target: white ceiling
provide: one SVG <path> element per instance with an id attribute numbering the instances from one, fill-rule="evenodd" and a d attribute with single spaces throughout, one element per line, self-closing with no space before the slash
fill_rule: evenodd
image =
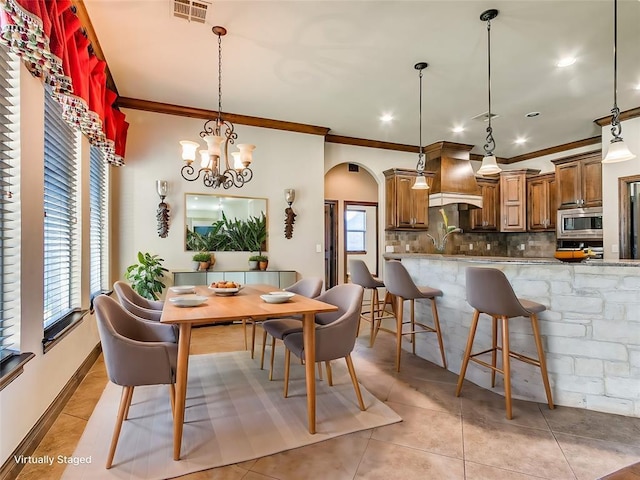
<path id="1" fill-rule="evenodd" d="M 487 123 L 471 118 L 487 112 L 487 29 L 478 16 L 486 9 L 495 8 L 501 12 L 492 23 L 492 111 L 500 116 L 493 120 L 496 154 L 506 158 L 599 135 L 601 130 L 592 120 L 609 115 L 613 102 L 613 0 L 524 1 L 326 1 L 214 1 L 209 9 L 206 25 L 175 18 L 170 0 L 84 0 L 88 12 L 121 96 L 186 106 L 217 110 L 217 38 L 210 32 L 213 25 L 223 25 L 229 32 L 223 39 L 223 112 L 329 127 L 332 134 L 414 145 L 418 145 L 418 74 L 413 65 L 423 60 L 430 64 L 424 72 L 423 145 L 443 140 L 477 145 L 472 152 L 481 153 Z M 618 104 L 622 111 L 640 106 L 640 0 L 618 0 Z M 567 54 L 577 57 L 575 65 L 561 69 L 554 64 Z M 384 113 L 394 114 L 393 123 L 383 125 L 379 118 Z M 529 139 L 524 145 L 513 144 L 519 135 Z M 465 132 L 451 132 L 453 125 L 465 125 Z M 539 118 L 524 118 L 531 111 L 541 111 Z"/>

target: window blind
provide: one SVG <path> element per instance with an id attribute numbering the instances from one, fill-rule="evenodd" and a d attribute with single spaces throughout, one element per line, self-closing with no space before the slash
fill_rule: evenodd
<path id="1" fill-rule="evenodd" d="M 107 242 L 106 234 L 107 230 L 107 168 L 103 152 L 95 146 L 91 146 L 90 151 L 90 262 L 90 291 L 92 297 L 101 291 L 106 290 L 106 286 Z"/>
<path id="2" fill-rule="evenodd" d="M 76 178 L 78 178 L 77 146 L 78 136 L 63 119 L 60 105 L 52 97 L 48 88 L 45 95 L 44 156 L 44 207 L 45 211 L 44 228 L 44 327 L 46 328 L 64 317 L 74 308 L 79 307 L 78 251 L 77 218 L 77 197 Z"/>
<path id="3" fill-rule="evenodd" d="M 17 83 L 18 60 L 4 45 L 0 45 L 0 362 L 19 350 L 20 283 L 19 244 L 20 240 L 19 227 L 19 177 L 18 162 L 15 155 L 15 146 L 18 134 L 16 109 L 18 91 Z"/>

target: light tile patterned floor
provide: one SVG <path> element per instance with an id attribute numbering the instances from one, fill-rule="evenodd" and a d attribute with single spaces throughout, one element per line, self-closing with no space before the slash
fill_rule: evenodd
<path id="1" fill-rule="evenodd" d="M 544 479 L 558 480 L 565 479 L 593 480 L 640 461 L 640 419 L 562 407 L 550 411 L 546 405 L 516 400 L 514 404 L 514 420 L 504 419 L 504 397 L 466 382 L 460 399 L 454 396 L 456 375 L 404 351 L 402 371 L 398 374 L 393 370 L 395 339 L 389 334 L 379 334 L 373 349 L 368 347 L 367 325 L 363 325 L 363 333 L 358 340 L 353 357 L 360 383 L 404 417 L 401 423 L 344 436 L 309 446 L 235 465 L 200 472 L 181 477 L 186 480 L 262 480 L 421 479 L 511 480 Z M 71 455 L 89 417 L 107 382 L 104 365 L 101 356 L 68 403 L 36 451 L 34 455 Z M 244 349 L 241 325 L 198 328 L 194 330 L 192 350 L 193 354 Z M 27 465 L 19 475 L 20 480 L 56 480 L 61 476 L 63 467 Z M 279 345 L 275 381 L 282 380 L 281 344 Z M 616 480 L 640 478 L 633 476 L 618 476 Z"/>

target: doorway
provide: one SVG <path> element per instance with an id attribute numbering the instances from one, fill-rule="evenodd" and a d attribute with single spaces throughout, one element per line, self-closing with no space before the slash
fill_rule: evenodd
<path id="1" fill-rule="evenodd" d="M 619 178 L 619 204 L 620 208 L 619 217 L 619 241 L 620 247 L 619 252 L 619 258 L 624 259 L 640 259 L 640 185 L 640 175 Z"/>
<path id="2" fill-rule="evenodd" d="M 378 202 L 371 202 L 344 201 L 344 206 L 344 274 L 344 282 L 349 282 L 349 274 L 348 267 L 350 259 L 359 259 L 364 261 L 373 276 L 379 276 L 378 265 L 379 250 L 378 245 Z"/>
<path id="3" fill-rule="evenodd" d="M 325 272 L 325 289 L 331 288 L 337 284 L 338 272 L 338 261 L 337 257 L 338 235 L 337 201 L 333 200 L 325 200 L 324 207 L 324 214 L 325 250 L 324 254 Z"/>

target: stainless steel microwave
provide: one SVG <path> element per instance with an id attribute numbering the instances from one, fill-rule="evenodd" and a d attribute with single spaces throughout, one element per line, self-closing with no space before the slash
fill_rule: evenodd
<path id="1" fill-rule="evenodd" d="M 557 215 L 557 239 L 603 239 L 602 211 L 602 207 L 591 207 L 589 208 L 578 208 L 574 209 L 558 210 Z"/>

